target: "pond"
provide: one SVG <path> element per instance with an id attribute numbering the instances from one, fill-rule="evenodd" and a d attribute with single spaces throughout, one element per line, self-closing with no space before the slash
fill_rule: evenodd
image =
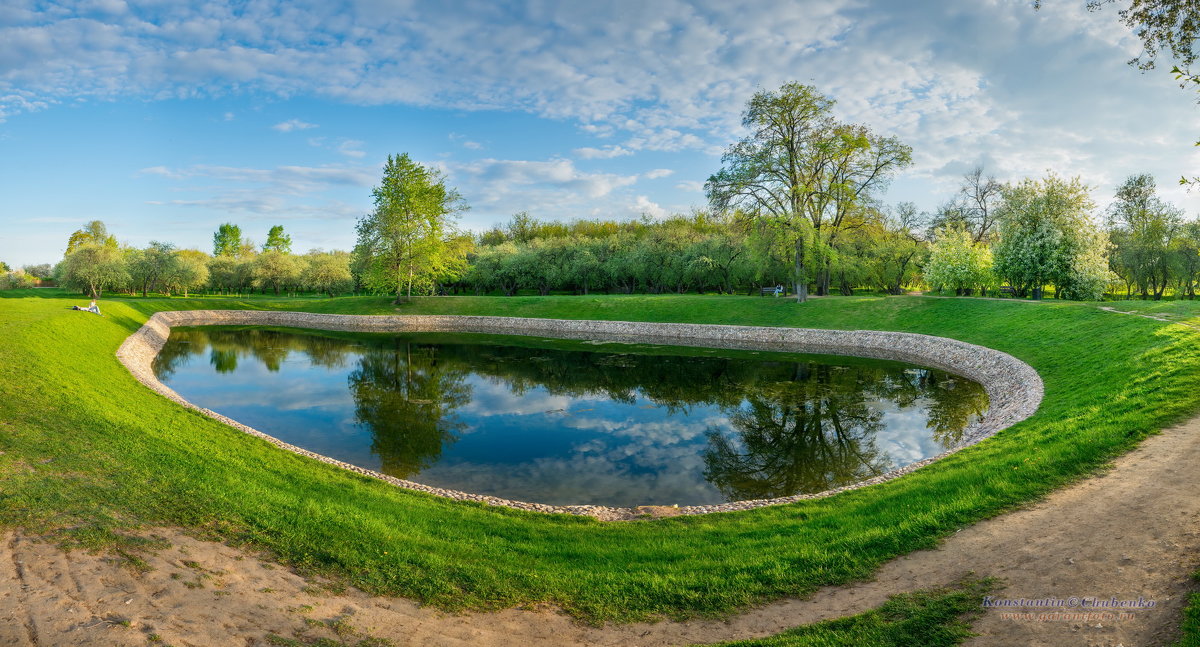
<path id="1" fill-rule="evenodd" d="M 284 441 L 345 462 L 436 487 L 555 505 L 695 505 L 813 493 L 853 483 L 938 454 L 955 444 L 967 426 L 985 414 L 988 397 L 979 383 L 946 372 L 894 361 L 837 356 L 558 340 L 477 334 L 361 334 L 259 328 L 199 327 L 174 329 L 153 367 L 160 380 L 195 404 L 223 414 Z"/>

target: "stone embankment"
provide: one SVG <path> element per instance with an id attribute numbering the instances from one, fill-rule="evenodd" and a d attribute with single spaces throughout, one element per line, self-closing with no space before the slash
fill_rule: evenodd
<path id="1" fill-rule="evenodd" d="M 741 510 L 822 497 L 894 479 L 983 440 L 1035 413 L 1043 397 L 1043 384 L 1037 373 L 1028 365 L 1006 353 L 942 337 L 887 331 L 851 331 L 774 327 L 471 316 L 406 315 L 381 316 L 233 310 L 197 311 L 158 312 L 120 346 L 116 355 L 139 381 L 166 397 L 246 433 L 262 438 L 280 448 L 405 488 L 451 498 L 532 511 L 593 516 L 604 521 Z M 153 360 L 166 342 L 173 326 L 198 326 L 202 325 L 250 325 L 362 332 L 454 332 L 523 335 L 555 338 L 858 356 L 902 361 L 945 370 L 981 383 L 989 396 L 990 407 L 984 418 L 964 431 L 959 444 L 944 453 L 855 484 L 818 493 L 766 499 L 673 508 L 652 507 L 620 508 L 587 505 L 557 506 L 515 501 L 423 485 L 345 463 L 284 442 L 213 411 L 196 406 L 159 381 L 153 370 Z"/>

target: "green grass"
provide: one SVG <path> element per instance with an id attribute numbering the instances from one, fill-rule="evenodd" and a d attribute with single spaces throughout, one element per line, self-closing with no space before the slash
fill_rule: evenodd
<path id="1" fill-rule="evenodd" d="M 1200 300 L 1188 300 L 1166 300 L 1160 301 L 1144 300 L 1120 300 L 1103 304 L 1120 311 L 1131 312 L 1148 315 L 1195 326 L 1200 324 Z"/>
<path id="2" fill-rule="evenodd" d="M 1183 622 L 1181 627 L 1182 635 L 1179 641 L 1175 643 L 1172 647 L 1200 647 L 1200 593 L 1192 593 L 1189 599 L 1189 604 L 1185 609 Z M 1193 579 L 1200 584 L 1200 570 L 1193 574 Z"/>
<path id="3" fill-rule="evenodd" d="M 987 580 L 968 581 L 954 588 L 921 591 L 893 596 L 881 607 L 858 615 L 797 627 L 764 639 L 720 643 L 720 647 L 947 647 L 959 644 L 971 636 L 970 622 L 982 612 L 981 598 L 993 588 L 993 582 Z"/>
<path id="4" fill-rule="evenodd" d="M 0 524 L 101 540 L 127 528 L 163 524 L 193 528 L 203 536 L 266 549 L 288 564 L 342 579 L 373 593 L 405 596 L 446 609 L 494 609 L 548 601 L 590 622 L 725 615 L 767 601 L 868 577 L 887 559 L 933 545 L 956 529 L 1022 504 L 1098 469 L 1149 434 L 1200 409 L 1200 331 L 1142 318 L 1102 312 L 1092 305 L 1046 302 L 1037 304 L 969 299 L 855 297 L 815 299 L 802 307 L 783 299 L 714 296 L 464 297 L 421 298 L 401 312 L 697 322 L 895 330 L 946 336 L 1003 350 L 1031 363 L 1042 375 L 1047 394 L 1038 414 L 989 440 L 898 480 L 829 498 L 736 513 L 610 525 L 576 517 L 540 515 L 442 499 L 399 489 L 276 449 L 158 396 L 135 381 L 114 357 L 115 348 L 154 311 L 195 308 L 251 308 L 343 313 L 395 313 L 387 298 L 122 299 L 101 301 L 106 318 L 66 309 L 81 299 L 50 290 L 0 294 Z"/>

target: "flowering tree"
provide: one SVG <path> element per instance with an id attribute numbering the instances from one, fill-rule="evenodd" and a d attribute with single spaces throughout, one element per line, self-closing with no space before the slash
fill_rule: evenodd
<path id="1" fill-rule="evenodd" d="M 928 284 L 938 289 L 949 288 L 954 290 L 957 295 L 969 295 L 976 287 L 983 291 L 994 282 L 992 271 L 992 254 L 987 245 L 975 241 L 971 233 L 961 226 L 947 226 L 937 230 L 936 238 L 931 247 L 930 256 L 924 270 L 925 279 Z"/>
<path id="2" fill-rule="evenodd" d="M 1095 207 L 1087 188 L 1078 177 L 1067 180 L 1052 173 L 1039 180 L 1027 179 L 1003 189 L 1003 200 L 999 210 L 999 240 L 993 249 L 996 274 L 1008 282 L 1023 296 L 1032 290 L 1039 290 L 1049 283 L 1055 285 L 1061 298 L 1099 299 L 1112 275 L 1107 269 L 1108 237 L 1093 220 L 1090 213 Z"/>

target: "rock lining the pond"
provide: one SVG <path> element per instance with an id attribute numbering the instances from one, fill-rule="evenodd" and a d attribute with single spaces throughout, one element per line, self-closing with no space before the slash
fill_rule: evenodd
<path id="1" fill-rule="evenodd" d="M 117 357 L 140 382 L 173 401 L 286 450 L 403 488 L 449 498 L 530 511 L 592 516 L 601 520 L 626 520 L 744 510 L 820 498 L 897 478 L 977 443 L 1033 415 L 1043 398 L 1043 383 L 1034 368 L 1004 352 L 947 338 L 911 333 L 861 330 L 837 330 L 698 324 L 439 315 L 341 315 L 287 312 L 231 310 L 157 312 L 119 347 Z M 982 419 L 965 429 L 958 444 L 946 452 L 857 483 L 817 493 L 707 505 L 616 507 L 589 505 L 561 506 L 507 500 L 495 497 L 432 487 L 356 466 L 294 446 L 218 413 L 193 404 L 159 381 L 151 366 L 166 342 L 173 326 L 248 325 L 375 333 L 450 332 L 518 335 L 595 341 L 843 355 L 902 361 L 945 370 L 976 381 L 984 387 L 989 398 L 989 409 Z"/>

